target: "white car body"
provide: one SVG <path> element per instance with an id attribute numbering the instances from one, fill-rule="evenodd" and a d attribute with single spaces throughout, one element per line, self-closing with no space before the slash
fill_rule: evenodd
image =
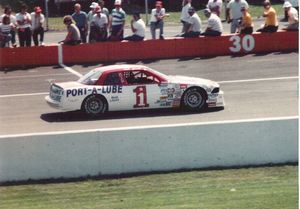
<path id="1" fill-rule="evenodd" d="M 50 106 L 66 111 L 70 111 L 83 109 L 87 98 L 94 95 L 101 96 L 101 99 L 105 101 L 107 107 L 105 111 L 115 111 L 141 109 L 147 109 L 180 107 L 182 104 L 182 98 L 187 89 L 196 88 L 204 90 L 206 94 L 205 101 L 207 107 L 225 107 L 223 96 L 223 92 L 219 90 L 219 84 L 213 81 L 199 78 L 180 76 L 167 76 L 147 67 L 139 65 L 111 65 L 113 66 L 100 67 L 93 70 L 77 81 L 58 83 L 53 83 L 50 88 L 50 94 L 45 99 Z M 134 77 L 135 81 L 129 81 L 130 77 Z M 140 83 L 143 79 L 145 83 Z M 115 78 L 110 82 L 111 78 Z M 98 74 L 99 76 L 97 81 Z"/>

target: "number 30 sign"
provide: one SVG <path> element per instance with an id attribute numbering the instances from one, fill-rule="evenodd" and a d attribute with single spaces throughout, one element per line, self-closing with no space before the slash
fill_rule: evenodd
<path id="1" fill-rule="evenodd" d="M 231 36 L 229 40 L 230 41 L 232 42 L 233 46 L 229 48 L 230 51 L 234 53 L 241 52 L 242 49 L 247 52 L 249 52 L 253 50 L 255 46 L 255 40 L 253 36 L 251 35 L 246 35 L 242 37 L 238 36 Z"/>

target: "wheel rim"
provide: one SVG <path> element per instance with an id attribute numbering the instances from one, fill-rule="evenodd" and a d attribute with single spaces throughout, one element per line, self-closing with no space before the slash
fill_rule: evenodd
<path id="1" fill-rule="evenodd" d="M 102 111 L 104 107 L 104 105 L 102 101 L 100 100 L 102 99 L 95 98 L 94 99 L 90 101 L 87 105 L 87 112 L 91 113 L 92 114 L 96 114 L 102 112 Z"/>
<path id="2" fill-rule="evenodd" d="M 201 108 L 203 102 L 203 98 L 201 94 L 202 93 L 197 92 L 193 92 L 191 93 L 187 96 L 187 100 L 186 101 L 189 107 L 194 108 Z"/>

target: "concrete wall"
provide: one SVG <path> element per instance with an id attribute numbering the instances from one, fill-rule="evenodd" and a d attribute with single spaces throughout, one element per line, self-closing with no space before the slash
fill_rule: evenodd
<path id="1" fill-rule="evenodd" d="M 202 168 L 216 166 L 235 166 L 256 165 L 274 163 L 298 162 L 298 118 L 287 118 L 289 119 L 233 122 L 180 125 L 174 125 L 162 127 L 145 127 L 125 129 L 101 130 L 96 130 L 81 132 L 76 132 L 14 136 L 0 136 L 0 182 L 34 179 L 65 178 L 127 173 L 138 172 L 164 171 L 193 168 Z"/>

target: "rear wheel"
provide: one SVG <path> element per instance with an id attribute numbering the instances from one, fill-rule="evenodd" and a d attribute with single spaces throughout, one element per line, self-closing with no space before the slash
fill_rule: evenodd
<path id="1" fill-rule="evenodd" d="M 105 99 L 101 96 L 97 95 L 92 95 L 88 97 L 84 100 L 84 101 L 82 105 L 82 109 L 87 115 L 92 117 L 96 117 L 104 113 L 107 109 L 107 103 Z"/>
<path id="2" fill-rule="evenodd" d="M 185 109 L 195 111 L 200 111 L 204 109 L 207 105 L 206 104 L 207 96 L 206 92 L 202 89 L 198 88 L 191 88 L 186 90 L 182 98 L 182 105 Z"/>

